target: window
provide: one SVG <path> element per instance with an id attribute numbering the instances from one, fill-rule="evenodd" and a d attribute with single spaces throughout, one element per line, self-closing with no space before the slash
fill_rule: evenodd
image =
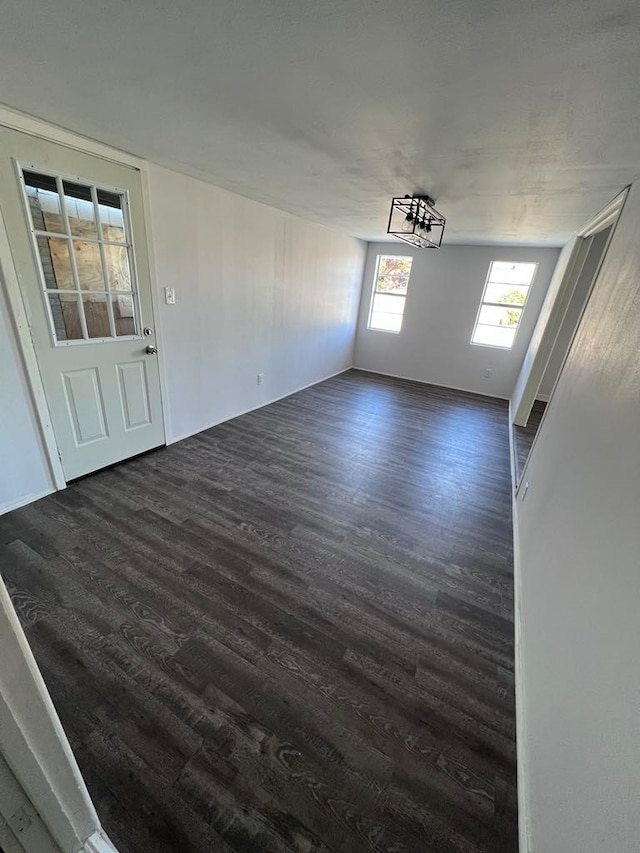
<path id="1" fill-rule="evenodd" d="M 474 344 L 510 349 L 513 344 L 527 298 L 537 267 L 537 263 L 516 263 L 500 261 L 492 261 L 489 271 L 471 341 Z"/>
<path id="2" fill-rule="evenodd" d="M 408 284 L 413 260 L 411 256 L 379 255 L 377 259 L 375 278 L 368 325 L 368 329 L 397 333 L 401 330 Z"/>
<path id="3" fill-rule="evenodd" d="M 136 290 L 131 261 L 131 241 L 129 235 L 125 193 L 61 178 L 54 175 L 24 170 L 22 174 L 24 188 L 45 298 L 55 345 L 67 345 L 71 342 L 91 342 L 136 336 L 139 328 Z"/>

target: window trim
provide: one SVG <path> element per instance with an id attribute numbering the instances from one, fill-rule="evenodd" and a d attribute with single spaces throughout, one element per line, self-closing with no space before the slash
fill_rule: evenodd
<path id="1" fill-rule="evenodd" d="M 528 303 L 531 290 L 539 268 L 539 262 L 533 261 L 525 261 L 500 258 L 491 260 L 487 272 L 481 298 L 472 330 L 470 345 L 507 351 L 513 350 L 516 342 L 517 335 L 522 323 L 523 314 Z M 506 263 L 516 265 L 521 264 L 534 265 L 534 271 L 528 284 L 524 303 L 520 304 L 488 302 L 484 298 L 489 284 L 518 287 L 526 286 L 512 284 L 508 282 L 492 281 L 490 279 L 494 263 Z M 481 312 L 484 306 L 516 309 L 520 311 L 520 317 L 515 327 L 512 343 L 508 346 L 473 341 L 478 325 Z M 484 324 L 480 324 L 496 328 L 511 328 L 495 324 Z"/>
<path id="2" fill-rule="evenodd" d="M 371 331 L 397 335 L 401 333 L 404 320 L 404 308 L 408 294 L 409 285 L 414 258 L 413 255 L 389 253 L 377 253 L 372 284 L 370 301 L 367 324 L 367 330 Z M 399 329 L 398 330 L 375 327 L 371 326 L 375 297 L 379 293 L 376 289 L 379 268 L 381 259 L 386 257 L 394 258 L 411 259 L 411 265 L 409 273 L 407 277 L 407 292 L 403 294 L 391 293 L 384 293 L 384 295 L 402 299 L 404 300 L 403 310 L 400 316 L 401 320 Z"/>

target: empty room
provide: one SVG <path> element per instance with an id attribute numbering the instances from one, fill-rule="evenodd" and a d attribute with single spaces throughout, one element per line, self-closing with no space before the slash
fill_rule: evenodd
<path id="1" fill-rule="evenodd" d="M 630 1 L 437 3 L 215 1 L 113 4 L 6 0 L 0 33 L 0 853 L 638 853 L 640 514 L 640 145 L 640 9 Z"/>

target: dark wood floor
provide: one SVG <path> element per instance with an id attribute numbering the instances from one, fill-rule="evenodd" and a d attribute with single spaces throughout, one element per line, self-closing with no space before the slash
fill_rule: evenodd
<path id="1" fill-rule="evenodd" d="M 64 491 L 0 518 L 0 567 L 105 827 L 122 853 L 157 852 L 286 853 L 385 851 L 389 853 L 512 853 L 517 849 L 514 735 L 511 494 L 506 403 L 352 371 L 174 445 L 75 483 Z"/>
<path id="2" fill-rule="evenodd" d="M 540 426 L 541 421 L 547 406 L 546 402 L 539 400 L 535 400 L 526 427 L 514 426 L 515 457 L 516 467 L 516 482 L 519 483 L 536 435 Z"/>

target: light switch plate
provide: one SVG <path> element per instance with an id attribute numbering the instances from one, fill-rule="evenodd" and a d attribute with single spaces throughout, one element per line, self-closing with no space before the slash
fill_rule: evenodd
<path id="1" fill-rule="evenodd" d="M 165 303 L 168 305 L 172 305 L 176 304 L 176 294 L 174 288 L 164 288 L 165 296 Z"/>

